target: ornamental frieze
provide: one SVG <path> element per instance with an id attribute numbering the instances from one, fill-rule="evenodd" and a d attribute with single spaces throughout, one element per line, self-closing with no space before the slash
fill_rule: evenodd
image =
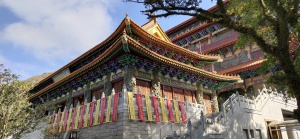
<path id="1" fill-rule="evenodd" d="M 120 78 L 124 76 L 124 72 L 122 71 L 120 72 L 119 72 L 115 74 L 112 75 L 112 80 L 115 80 Z"/>
<path id="2" fill-rule="evenodd" d="M 151 81 L 151 76 L 152 78 L 151 73 L 148 73 L 139 71 L 137 75 L 137 77 L 139 77 L 145 79 L 150 79 Z"/>
<path id="3" fill-rule="evenodd" d="M 170 85 L 184 88 L 195 90 L 196 88 L 197 87 L 191 84 L 188 84 L 188 83 L 176 80 L 173 80 L 169 78 L 163 77 L 161 77 L 161 83 Z"/>
<path id="4" fill-rule="evenodd" d="M 90 90 L 101 86 L 104 85 L 104 80 L 100 80 L 94 83 L 91 83 L 90 86 Z"/>
<path id="5" fill-rule="evenodd" d="M 182 55 L 184 54 L 177 53 L 172 50 L 167 49 L 157 44 L 153 44 L 152 42 L 147 42 L 146 40 L 140 39 L 141 44 L 142 44 L 154 52 L 155 52 L 161 55 L 177 61 L 187 64 L 197 63 L 200 62 L 200 61 L 192 58 L 187 55 Z M 201 64 L 202 63 L 206 63 L 205 61 L 201 61 Z M 199 65 L 195 66 L 194 64 L 195 67 L 199 67 Z"/>
<path id="6" fill-rule="evenodd" d="M 84 94 L 84 93 L 86 89 L 82 89 L 84 88 L 77 90 L 78 91 L 73 91 L 72 96 L 73 97 L 79 96 Z"/>

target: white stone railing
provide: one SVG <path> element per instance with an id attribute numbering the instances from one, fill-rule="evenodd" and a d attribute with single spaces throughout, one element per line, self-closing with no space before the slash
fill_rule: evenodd
<path id="1" fill-rule="evenodd" d="M 285 103 L 296 106 L 296 99 L 294 98 L 285 98 L 286 95 L 283 93 L 278 93 L 276 89 L 272 90 L 271 88 L 268 89 L 264 86 L 262 90 L 258 90 L 259 93 L 257 97 L 255 98 L 253 97 L 251 98 L 247 96 L 243 96 L 238 94 L 238 91 L 237 93 L 230 96 L 222 105 L 223 108 L 221 112 L 217 115 L 214 118 L 215 121 L 219 122 L 222 120 L 226 120 L 225 116 L 226 117 L 231 117 L 237 109 L 242 108 L 244 108 L 252 110 L 262 110 L 262 109 L 268 100 L 275 100 L 279 102 Z M 287 102 L 283 102 L 285 101 L 282 99 L 287 99 Z M 238 107 L 234 107 L 237 105 L 238 103 Z"/>
<path id="2" fill-rule="evenodd" d="M 230 123 L 227 122 L 230 122 L 232 118 L 236 117 L 235 113 L 236 114 L 240 113 L 242 110 L 240 109 L 245 109 L 250 112 L 253 111 L 261 111 L 267 102 L 268 101 L 274 101 L 288 105 L 296 107 L 297 106 L 296 99 L 294 98 L 287 98 L 285 94 L 285 93 L 280 92 L 279 94 L 276 89 L 267 88 L 264 86 L 262 90 L 258 90 L 259 93 L 257 97 L 253 97 L 251 98 L 247 96 L 243 96 L 238 94 L 238 92 L 234 94 L 231 95 L 221 106 L 222 106 L 222 110 L 216 115 L 212 114 L 213 115 L 208 116 L 207 115 L 205 119 L 197 119 L 200 121 L 205 121 L 203 127 L 204 127 L 203 131 L 203 135 L 209 135 L 210 133 L 214 133 L 210 130 L 212 129 L 219 128 L 223 128 L 220 126 L 225 125 Z M 186 134 L 181 135 L 181 137 L 186 136 L 189 131 L 188 130 Z M 217 129 L 219 134 L 223 129 Z"/>

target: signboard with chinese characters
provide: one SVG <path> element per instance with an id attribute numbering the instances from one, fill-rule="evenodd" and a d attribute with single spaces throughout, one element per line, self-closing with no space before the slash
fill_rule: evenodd
<path id="1" fill-rule="evenodd" d="M 62 79 L 70 74 L 70 72 L 68 68 L 64 70 L 52 77 L 53 81 L 56 82 Z"/>

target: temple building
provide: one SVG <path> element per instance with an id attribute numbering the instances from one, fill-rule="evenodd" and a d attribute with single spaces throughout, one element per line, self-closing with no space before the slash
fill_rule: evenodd
<path id="1" fill-rule="evenodd" d="M 127 14 L 124 19 L 113 33 L 105 40 L 47 77 L 38 83 L 31 91 L 30 100 L 35 106 L 46 102 L 50 106 L 46 113 L 48 119 L 45 130 L 40 136 L 47 138 L 121 138 L 127 139 L 138 138 L 169 138 L 173 137 L 184 138 L 283 138 L 293 136 L 294 128 L 288 128 L 284 131 L 280 131 L 285 124 L 273 122 L 277 121 L 290 120 L 291 111 L 297 107 L 295 99 L 287 100 L 286 104 L 279 102 L 284 96 L 280 91 L 266 87 L 263 82 L 267 75 L 261 75 L 254 71 L 263 61 L 264 54 L 256 44 L 250 44 L 240 49 L 232 49 L 238 37 L 238 33 L 217 24 L 198 21 L 192 18 L 164 32 L 155 18 L 151 19 L 145 24 L 141 26 L 135 23 Z M 252 98 L 240 94 L 246 94 L 250 89 L 253 93 Z M 272 67 L 272 72 L 279 70 L 278 67 Z M 274 108 L 271 113 L 268 108 Z M 215 6 L 209 10 L 216 10 Z"/>
<path id="2" fill-rule="evenodd" d="M 230 76 L 207 71 L 202 68 L 213 63 L 222 61 L 221 56 L 217 54 L 200 54 L 173 44 L 167 36 L 162 30 L 154 18 L 142 26 L 138 25 L 127 16 L 113 34 L 101 43 L 71 62 L 43 80 L 31 91 L 33 94 L 30 98 L 35 105 L 41 103 L 41 99 L 45 102 L 56 99 L 68 93 L 73 95 L 57 105 L 61 108 L 71 105 L 75 106 L 78 102 L 82 105 L 85 101 L 90 102 L 93 97 L 100 100 L 103 91 L 106 96 L 111 94 L 112 88 L 117 92 L 121 92 L 124 84 L 128 91 L 135 92 L 139 90 L 142 94 L 146 95 L 165 96 L 169 99 L 174 99 L 176 96 L 179 101 L 197 102 L 198 104 L 204 103 L 208 106 L 216 95 L 216 89 L 219 89 L 226 85 L 235 83 L 240 80 L 240 76 Z M 210 113 L 214 110 L 219 111 L 216 104 L 216 108 L 208 107 L 206 112 Z"/>

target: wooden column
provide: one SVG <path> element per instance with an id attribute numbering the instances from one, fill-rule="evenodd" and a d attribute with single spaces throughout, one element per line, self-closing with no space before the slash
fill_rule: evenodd
<path id="1" fill-rule="evenodd" d="M 204 104 L 203 97 L 203 86 L 201 84 L 197 83 L 197 88 L 196 92 L 197 98 L 197 103 L 200 104 Z"/>
<path id="2" fill-rule="evenodd" d="M 67 103 L 66 106 L 67 104 L 67 109 L 70 109 L 71 104 L 73 104 L 72 90 L 71 89 L 66 97 L 67 97 Z M 73 107 L 75 107 L 74 105 Z"/>
<path id="3" fill-rule="evenodd" d="M 90 83 L 89 81 L 86 85 L 85 84 L 83 89 L 85 90 L 84 93 L 84 98 L 87 99 L 87 103 L 91 102 L 91 98 L 92 100 L 91 96 L 92 98 L 90 88 Z"/>
<path id="4" fill-rule="evenodd" d="M 153 72 L 153 79 L 151 83 L 152 83 L 152 90 L 155 96 L 162 96 L 161 87 L 160 83 L 160 79 L 158 75 L 158 72 L 154 71 Z"/>
<path id="5" fill-rule="evenodd" d="M 135 72 L 135 68 L 133 67 L 129 67 L 127 68 L 126 66 L 124 74 L 124 84 L 126 85 L 127 91 L 131 92 L 135 92 L 136 88 L 136 83 Z"/>
<path id="6" fill-rule="evenodd" d="M 105 96 L 107 96 L 111 94 L 112 88 L 111 77 L 111 73 L 109 73 L 111 72 L 107 73 L 104 84 L 104 90 Z"/>
<path id="7" fill-rule="evenodd" d="M 213 111 L 214 112 L 219 112 L 219 109 L 217 97 L 216 90 L 212 90 L 212 101 L 213 105 L 212 103 Z"/>

